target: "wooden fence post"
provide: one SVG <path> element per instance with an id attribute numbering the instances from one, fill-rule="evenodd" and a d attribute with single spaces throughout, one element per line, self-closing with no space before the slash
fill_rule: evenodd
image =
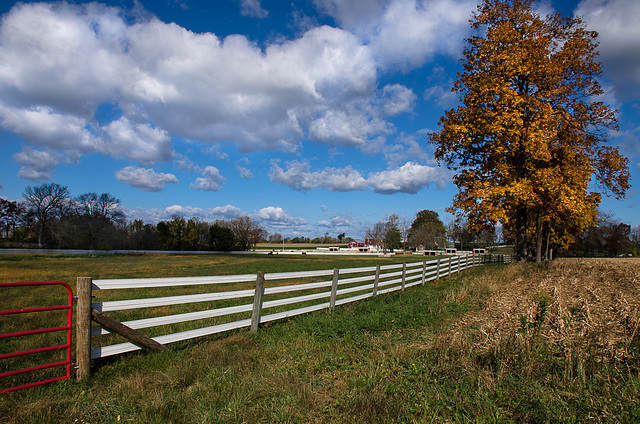
<path id="1" fill-rule="evenodd" d="M 378 287 L 379 283 L 380 271 L 380 264 L 376 265 L 376 270 L 374 282 L 373 291 L 373 296 L 376 296 L 377 294 Z"/>
<path id="2" fill-rule="evenodd" d="M 76 376 L 79 381 L 90 376 L 91 371 L 90 367 L 91 357 L 91 315 L 92 277 L 78 277 L 76 292 L 77 296 L 76 315 L 76 352 L 77 372 Z"/>
<path id="3" fill-rule="evenodd" d="M 339 276 L 339 270 L 338 268 L 334 268 L 333 273 L 332 285 L 331 290 L 330 300 L 330 304 L 329 308 L 332 313 L 335 308 L 336 299 L 337 295 L 337 291 Z"/>
<path id="4" fill-rule="evenodd" d="M 260 315 L 262 304 L 262 297 L 264 293 L 264 272 L 260 271 L 257 274 L 256 284 L 251 322 L 251 332 L 257 332 L 260 321 Z"/>
<path id="5" fill-rule="evenodd" d="M 452 258 L 451 256 L 447 259 L 449 259 L 448 266 L 448 272 L 447 276 L 449 277 L 451 276 L 452 266 Z"/>
<path id="6" fill-rule="evenodd" d="M 422 276 L 421 285 L 423 285 L 425 284 L 426 274 L 426 261 L 423 261 Z"/>
<path id="7" fill-rule="evenodd" d="M 406 263 L 407 262 L 403 263 L 402 274 L 402 278 L 401 291 L 404 292 L 405 290 L 406 272 Z"/>
<path id="8" fill-rule="evenodd" d="M 436 280 L 439 280 L 440 276 L 441 260 L 441 258 L 438 258 L 437 263 L 437 267 Z"/>

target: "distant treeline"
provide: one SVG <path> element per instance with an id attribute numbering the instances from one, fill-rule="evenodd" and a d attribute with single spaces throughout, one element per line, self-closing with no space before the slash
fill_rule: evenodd
<path id="1" fill-rule="evenodd" d="M 284 238 L 278 233 L 270 234 L 248 216 L 238 217 L 233 219 L 208 222 L 196 217 L 188 219 L 175 215 L 169 220 L 161 221 L 156 224 L 146 223 L 141 220 L 128 221 L 121 209 L 121 200 L 108 193 L 97 194 L 92 192 L 73 197 L 67 187 L 52 183 L 45 183 L 38 186 L 25 188 L 22 201 L 0 200 L 0 239 L 5 246 L 75 249 L 185 250 L 248 250 L 261 242 L 281 242 Z M 286 241 L 294 243 L 333 243 L 349 241 L 344 233 L 333 239 L 327 233 L 322 237 L 313 238 L 297 237 Z"/>
<path id="2" fill-rule="evenodd" d="M 86 193 L 73 197 L 67 187 L 52 183 L 45 183 L 38 186 L 26 188 L 20 201 L 0 200 L 0 241 L 4 247 L 31 247 L 69 249 L 174 250 L 213 250 L 220 251 L 252 249 L 257 243 L 266 242 L 311 243 L 346 243 L 354 239 L 342 233 L 332 238 L 327 232 L 321 237 L 312 238 L 301 236 L 287 238 L 278 233 L 270 234 L 254 220 L 247 216 L 209 222 L 196 217 L 188 219 L 178 216 L 153 224 L 139 220 L 128 221 L 122 211 L 120 199 L 108 193 Z M 513 237 L 504 231 L 499 234 L 495 230 L 476 232 L 464 221 L 452 222 L 445 226 L 434 211 L 421 210 L 411 225 L 401 222 L 395 214 L 376 224 L 366 232 L 366 238 L 377 240 L 377 244 L 385 249 L 407 248 L 438 249 L 451 245 L 464 249 L 494 245 L 499 239 L 501 243 L 513 244 Z M 558 253 L 571 256 L 617 256 L 623 254 L 640 255 L 640 226 L 631 227 L 618 221 L 611 215 L 600 214 L 596 225 L 575 236 L 569 248 Z M 553 244 L 544 242 L 544 257 L 552 257 Z M 531 257 L 535 244 L 531 233 Z"/>

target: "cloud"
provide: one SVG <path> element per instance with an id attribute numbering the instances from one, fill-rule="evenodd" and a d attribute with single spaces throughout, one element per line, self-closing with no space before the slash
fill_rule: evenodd
<path id="1" fill-rule="evenodd" d="M 22 166 L 17 173 L 20 178 L 36 181 L 50 180 L 52 177 L 52 173 L 56 166 L 63 161 L 62 156 L 56 152 L 36 150 L 28 147 L 13 155 L 14 160 Z"/>
<path id="2" fill-rule="evenodd" d="M 190 186 L 191 190 L 204 191 L 220 191 L 225 181 L 225 178 L 221 176 L 218 169 L 212 166 L 206 166 L 203 172 L 203 177 L 199 177 Z"/>
<path id="3" fill-rule="evenodd" d="M 202 208 L 189 206 L 173 205 L 163 209 L 157 208 L 136 208 L 130 209 L 123 206 L 123 211 L 130 220 L 140 219 L 145 222 L 156 223 L 160 221 L 171 219 L 175 215 L 188 219 L 193 217 L 197 217 L 212 222 L 217 219 L 228 220 L 247 214 L 235 206 L 229 205 L 212 208 Z"/>
<path id="4" fill-rule="evenodd" d="M 253 215 L 253 217 L 268 226 L 279 229 L 300 229 L 306 225 L 307 225 L 307 221 L 301 218 L 291 216 L 284 210 L 280 207 L 269 206 L 256 211 Z"/>
<path id="5" fill-rule="evenodd" d="M 421 148 L 426 144 L 426 136 L 423 132 L 413 135 L 408 135 L 403 133 L 399 134 L 392 146 L 387 146 L 383 152 L 385 158 L 388 165 L 394 167 L 403 162 L 405 162 L 411 159 L 426 163 L 433 162 L 435 165 L 435 161 L 432 155 Z M 416 140 L 416 137 L 420 137 L 421 141 Z"/>
<path id="6" fill-rule="evenodd" d="M 470 32 L 468 21 L 479 2 L 475 0 L 443 0 L 421 1 L 414 0 L 364 1 L 340 0 L 314 0 L 319 10 L 335 18 L 341 27 L 358 34 L 370 47 L 381 68 L 398 68 L 409 70 L 420 66 L 437 54 L 442 53 L 459 58 L 465 38 Z"/>
<path id="7" fill-rule="evenodd" d="M 240 177 L 244 179 L 250 179 L 254 177 L 253 173 L 247 168 L 237 165 L 237 169 Z"/>
<path id="8" fill-rule="evenodd" d="M 178 184 L 178 180 L 176 176 L 172 174 L 158 173 L 152 169 L 148 169 L 131 166 L 129 166 L 120 170 L 115 173 L 116 178 L 120 181 L 128 184 L 143 191 L 154 192 L 162 191 L 166 184 Z"/>
<path id="9" fill-rule="evenodd" d="M 395 84 L 386 86 L 372 96 L 364 99 L 356 99 L 341 106 L 328 110 L 311 122 L 309 129 L 309 137 L 313 140 L 326 143 L 335 146 L 357 147 L 370 153 L 375 153 L 382 149 L 385 141 L 384 137 L 393 133 L 395 128 L 386 118 L 411 111 L 415 105 L 416 97 L 412 90 L 399 84 Z"/>
<path id="10" fill-rule="evenodd" d="M 434 85 L 428 88 L 424 92 L 424 100 L 433 100 L 437 106 L 443 109 L 448 109 L 454 107 L 458 102 L 458 93 L 450 91 L 453 85 L 453 81 L 449 81 L 445 86 L 441 85 Z"/>
<path id="11" fill-rule="evenodd" d="M 244 179 L 249 179 L 254 177 L 253 173 L 247 167 L 250 163 L 249 159 L 246 157 L 242 158 L 236 162 L 236 168 L 238 172 L 240 177 Z M 241 166 L 244 165 L 246 166 Z"/>
<path id="12" fill-rule="evenodd" d="M 636 96 L 640 91 L 640 31 L 640 3 L 636 1 L 620 0 L 582 0 L 573 14 L 583 17 L 588 29 L 598 31 L 600 58 L 603 62 L 605 75 L 609 76 L 614 81 L 618 95 L 623 96 Z"/>
<path id="13" fill-rule="evenodd" d="M 365 151 L 378 151 L 395 129 L 387 118 L 412 111 L 416 97 L 410 89 L 397 84 L 378 88 L 378 71 L 386 66 L 379 62 L 373 44 L 347 29 L 320 26 L 308 29 L 297 38 L 273 42 L 261 48 L 240 34 L 221 38 L 212 33 L 194 33 L 174 23 L 164 23 L 151 16 L 143 16 L 134 22 L 125 19 L 126 10 L 94 3 L 77 5 L 68 3 L 18 3 L 1 19 L 0 28 L 0 126 L 22 137 L 28 144 L 72 153 L 78 156 L 94 153 L 135 161 L 143 166 L 172 159 L 171 144 L 174 137 L 210 144 L 234 143 L 241 153 L 265 150 L 296 152 L 307 133 L 315 141 L 333 146 L 355 146 Z M 257 1 L 241 2 L 244 10 L 260 15 L 262 9 Z M 385 9 L 385 14 L 396 6 L 394 2 Z"/>
<path id="14" fill-rule="evenodd" d="M 266 18 L 269 12 L 262 8 L 259 0 L 239 0 L 241 7 L 241 13 L 243 16 L 247 16 L 262 19 Z"/>
<path id="15" fill-rule="evenodd" d="M 332 191 L 344 191 L 363 190 L 366 186 L 366 182 L 359 172 L 349 166 L 341 169 L 331 168 L 326 168 L 322 171 L 318 172 L 311 172 L 309 163 L 305 161 L 293 161 L 287 162 L 287 171 L 283 170 L 276 161 L 272 161 L 270 174 L 269 174 L 271 181 L 286 185 L 297 191 L 304 191 L 316 188 L 322 188 Z"/>
<path id="16" fill-rule="evenodd" d="M 30 107 L 10 107 L 2 104 L 0 99 L 0 121 L 3 127 L 25 138 L 25 140 L 34 145 L 47 147 L 58 150 L 77 149 L 88 151 L 93 151 L 94 137 L 88 129 L 88 123 L 84 118 L 66 113 L 61 113 L 48 106 L 35 105 Z"/>
<path id="17" fill-rule="evenodd" d="M 326 189 L 330 191 L 361 191 L 370 189 L 377 193 L 384 194 L 404 193 L 415 194 L 421 189 L 434 183 L 438 188 L 443 189 L 449 180 L 448 174 L 441 168 L 422 165 L 410 161 L 405 163 L 402 167 L 380 172 L 370 173 L 366 179 L 356 170 L 349 166 L 341 169 L 337 168 L 326 168 L 321 171 L 312 171 L 309 163 L 305 161 L 291 161 L 286 163 L 286 171 L 280 167 L 277 161 L 271 161 L 270 181 L 283 184 L 297 191 L 304 191 L 319 188 Z"/>
<path id="18" fill-rule="evenodd" d="M 347 215 L 331 213 L 327 213 L 328 220 L 322 220 L 318 221 L 317 225 L 321 227 L 330 228 L 334 229 L 337 228 L 347 227 L 351 227 L 358 224 L 358 220 L 354 220 L 354 218 Z"/>
<path id="19" fill-rule="evenodd" d="M 180 153 L 175 152 L 174 155 L 175 166 L 179 169 L 191 172 L 199 173 L 202 172 L 202 168 L 198 164 L 194 162 L 186 156 Z"/>
<path id="20" fill-rule="evenodd" d="M 176 215 L 181 216 L 186 218 L 197 217 L 207 220 L 213 221 L 217 219 L 221 219 L 226 220 L 235 218 L 243 215 L 244 213 L 237 207 L 230 205 L 212 208 L 202 208 L 189 206 L 175 205 L 164 208 L 165 216 L 170 217 Z"/>
<path id="21" fill-rule="evenodd" d="M 153 127 L 146 123 L 133 123 L 123 116 L 117 120 L 111 122 L 106 126 L 105 130 L 108 136 L 97 150 L 104 154 L 118 159 L 122 158 L 137 161 L 141 163 L 153 163 L 159 161 L 168 161 L 171 157 L 171 143 L 169 135 L 166 131 Z"/>
<path id="22" fill-rule="evenodd" d="M 368 180 L 369 184 L 375 193 L 386 194 L 405 193 L 414 194 L 423 188 L 431 184 L 435 184 L 438 188 L 443 189 L 448 181 L 446 174 L 440 168 L 421 165 L 412 162 L 408 162 L 400 168 L 370 174 Z"/>

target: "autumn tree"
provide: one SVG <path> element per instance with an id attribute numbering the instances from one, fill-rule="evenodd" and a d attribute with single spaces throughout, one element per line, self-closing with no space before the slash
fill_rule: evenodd
<path id="1" fill-rule="evenodd" d="M 460 96 L 461 106 L 445 112 L 439 123 L 439 131 L 430 134 L 430 142 L 436 144 L 435 158 L 457 172 L 453 179 L 459 190 L 449 211 L 465 217 L 476 230 L 494 226 L 499 222 L 515 236 L 517 257 L 526 257 L 528 236 L 536 244 L 536 256 L 539 261 L 544 231 L 553 236 L 557 244 L 566 245 L 571 237 L 594 223 L 601 194 L 589 191 L 592 178 L 608 193 L 620 199 L 629 187 L 628 160 L 614 147 L 605 146 L 608 131 L 618 128 L 614 110 L 597 99 L 603 92 L 597 80 L 602 66 L 597 60 L 597 33 L 586 29 L 580 18 L 557 15 L 541 17 L 532 10 L 532 0 L 485 0 L 478 8 L 471 25 L 476 34 L 467 40 L 468 44 L 463 53 L 466 60 L 453 88 Z"/>

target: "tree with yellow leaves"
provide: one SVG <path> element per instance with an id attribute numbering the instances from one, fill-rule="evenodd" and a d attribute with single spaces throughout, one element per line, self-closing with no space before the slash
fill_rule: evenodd
<path id="1" fill-rule="evenodd" d="M 608 131 L 617 129 L 616 112 L 597 98 L 603 93 L 597 79 L 601 72 L 601 65 L 597 60 L 597 32 L 587 30 L 580 18 L 557 15 L 541 17 L 532 10 L 532 0 L 484 0 L 474 15 L 471 25 L 476 34 L 466 41 L 464 70 L 458 74 L 453 90 L 459 93 L 462 106 L 446 111 L 439 123 L 439 131 L 430 134 L 430 142 L 436 144 L 435 158 L 457 172 L 453 179 L 459 190 L 449 211 L 465 217 L 476 229 L 495 226 L 499 220 L 516 239 L 516 255 L 521 258 L 528 255 L 527 233 L 532 234 L 539 262 L 544 230 L 558 245 L 566 244 L 569 235 L 578 233 L 595 222 L 600 193 L 588 191 L 595 181 L 619 199 L 629 187 L 628 160 L 614 147 L 605 146 Z"/>

